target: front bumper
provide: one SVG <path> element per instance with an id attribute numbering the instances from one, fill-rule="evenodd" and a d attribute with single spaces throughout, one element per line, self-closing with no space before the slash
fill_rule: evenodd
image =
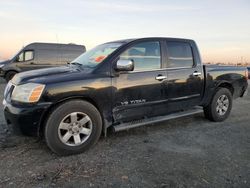
<path id="1" fill-rule="evenodd" d="M 14 105 L 5 101 L 3 102 L 4 106 L 4 113 L 7 124 L 12 124 L 13 128 L 19 133 L 19 129 L 23 134 L 33 136 L 38 136 L 39 134 L 40 127 L 42 123 L 43 118 L 46 111 L 49 107 L 51 103 L 46 103 L 38 104 L 30 106 L 20 105 Z"/>

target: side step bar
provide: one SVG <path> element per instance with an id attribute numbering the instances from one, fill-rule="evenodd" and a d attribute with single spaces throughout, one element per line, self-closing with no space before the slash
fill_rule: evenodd
<path id="1" fill-rule="evenodd" d="M 115 132 L 126 130 L 133 128 L 134 128 L 145 125 L 150 124 L 156 123 L 172 119 L 175 119 L 181 117 L 192 115 L 200 113 L 204 112 L 202 111 L 204 110 L 200 107 L 196 107 L 189 110 L 179 112 L 171 114 L 165 116 L 161 116 L 145 119 L 129 122 L 120 124 L 113 127 Z"/>

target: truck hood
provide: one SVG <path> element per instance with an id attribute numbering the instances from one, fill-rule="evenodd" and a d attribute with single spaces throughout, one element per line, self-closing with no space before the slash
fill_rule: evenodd
<path id="1" fill-rule="evenodd" d="M 50 83 L 61 82 L 69 80 L 72 80 L 73 77 L 75 77 L 79 78 L 79 74 L 86 76 L 89 72 L 89 70 L 85 70 L 80 68 L 79 66 L 73 65 L 68 65 L 70 66 L 55 67 L 51 68 L 47 68 L 29 71 L 23 72 L 16 74 L 12 80 L 11 80 L 13 84 L 17 85 L 24 84 L 29 82 L 46 84 Z"/>

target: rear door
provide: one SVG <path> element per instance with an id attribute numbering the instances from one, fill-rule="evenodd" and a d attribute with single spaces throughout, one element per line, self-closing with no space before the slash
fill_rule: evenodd
<path id="1" fill-rule="evenodd" d="M 203 89 L 203 70 L 198 58 L 197 60 L 195 54 L 196 45 L 189 42 L 181 41 L 170 41 L 172 40 L 166 42 L 167 52 L 167 71 L 168 83 L 167 96 L 169 101 L 168 104 L 168 111 L 171 112 L 187 109 L 200 103 Z"/>
<path id="2" fill-rule="evenodd" d="M 125 51 L 120 55 L 119 59 L 129 59 L 135 62 L 135 67 L 134 71 L 128 72 L 122 72 L 117 76 L 112 79 L 112 84 L 114 88 L 114 92 L 113 117 L 116 122 L 127 121 L 160 115 L 166 113 L 167 103 L 166 92 L 165 92 L 167 84 L 166 79 L 166 71 L 163 67 L 164 58 L 162 48 L 162 42 L 157 40 L 152 40 L 154 41 L 139 42 L 131 46 Z"/>

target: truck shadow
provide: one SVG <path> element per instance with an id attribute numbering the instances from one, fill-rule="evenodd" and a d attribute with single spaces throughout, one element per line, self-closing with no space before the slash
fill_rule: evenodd
<path id="1" fill-rule="evenodd" d="M 170 132 L 181 129 L 193 128 L 202 126 L 206 126 L 209 121 L 205 119 L 202 113 L 197 115 L 171 120 L 165 121 L 160 123 L 152 124 L 147 125 L 132 129 L 125 131 L 115 132 L 110 129 L 108 131 L 107 137 L 102 136 L 98 142 L 102 145 L 106 142 L 111 142 L 118 139 L 124 139 L 135 136 L 139 136 L 146 139 L 148 135 L 158 133 L 166 132 Z M 23 148 L 23 150 L 34 150 L 39 149 L 45 150 L 46 153 L 51 154 L 53 153 L 46 147 L 46 144 L 43 138 L 30 137 L 19 134 L 21 133 L 16 133 L 9 129 L 10 130 L 5 130 L 0 133 L 0 148 L 3 150 L 10 149 Z"/>

